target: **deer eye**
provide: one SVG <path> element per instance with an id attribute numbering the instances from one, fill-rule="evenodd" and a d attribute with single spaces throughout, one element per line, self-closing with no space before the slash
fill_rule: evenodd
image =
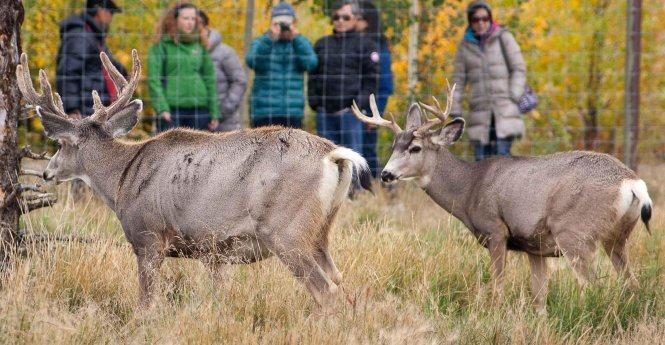
<path id="1" fill-rule="evenodd" d="M 409 149 L 409 153 L 414 154 L 419 152 L 423 149 L 419 146 L 414 146 Z"/>

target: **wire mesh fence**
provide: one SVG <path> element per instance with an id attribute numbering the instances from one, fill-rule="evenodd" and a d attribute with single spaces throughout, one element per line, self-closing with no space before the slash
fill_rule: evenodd
<path id="1" fill-rule="evenodd" d="M 520 47 L 525 61 L 527 82 L 539 96 L 540 103 L 537 109 L 523 116 L 526 126 L 525 135 L 513 145 L 513 154 L 538 154 L 570 149 L 591 149 L 622 156 L 624 129 L 624 97 L 626 42 L 626 1 L 594 0 L 590 1 L 491 1 L 493 19 L 512 33 Z M 399 0 L 374 2 L 380 13 L 381 30 L 389 43 L 394 90 L 387 100 L 386 112 L 393 112 L 402 126 L 408 106 L 413 101 L 430 101 L 432 95 L 445 100 L 446 80 L 453 80 L 455 55 L 468 27 L 467 9 L 468 1 L 431 1 Z M 149 87 L 149 70 L 158 68 L 148 59 L 150 48 L 163 39 L 156 28 L 173 2 L 158 0 L 114 0 L 124 11 L 114 14 L 106 38 L 109 49 L 120 64 L 131 68 L 131 48 L 138 50 L 144 65 L 143 79 L 136 95 L 146 103 L 142 127 L 131 134 L 135 137 L 146 137 L 155 133 L 155 122 L 159 114 L 155 106 L 155 93 Z M 665 158 L 665 34 L 662 29 L 665 6 L 661 1 L 644 0 L 642 62 L 640 135 L 638 150 L 641 161 L 661 161 Z M 209 16 L 209 27 L 219 32 L 222 41 L 237 58 L 247 76 L 248 84 L 238 109 L 242 126 L 249 127 L 257 104 L 270 99 L 250 101 L 258 79 L 256 69 L 248 66 L 246 57 L 256 39 L 270 30 L 271 11 L 280 2 L 263 0 L 202 0 L 193 2 Z M 58 51 L 61 44 L 62 24 L 70 15 L 83 12 L 86 2 L 66 0 L 28 0 L 24 2 L 26 11 L 22 34 L 24 51 L 28 52 L 33 69 L 47 68 L 49 77 L 55 86 Z M 298 19 L 293 28 L 313 46 L 323 37 L 333 32 L 332 2 L 323 0 L 292 1 Z M 312 84 L 307 82 L 314 69 L 299 71 L 304 79 L 300 88 L 298 73 L 292 79 L 281 77 L 267 80 L 266 87 L 286 87 L 291 92 L 288 97 L 267 92 L 265 98 L 285 100 L 293 98 L 300 101 L 288 106 L 300 107 L 303 114 L 302 128 L 315 133 L 320 122 L 307 97 Z M 35 117 L 22 120 L 21 139 L 34 144 L 47 145 Z M 389 131 L 379 130 L 377 150 L 382 161 L 389 155 L 392 141 Z M 185 104 L 187 92 L 198 87 L 190 75 L 186 75 L 173 90 Z M 472 154 L 466 135 L 454 151 L 468 157 Z M 469 116 L 468 100 L 471 91 L 466 89 L 462 116 Z M 97 76 L 97 83 L 103 86 L 103 76 Z"/>

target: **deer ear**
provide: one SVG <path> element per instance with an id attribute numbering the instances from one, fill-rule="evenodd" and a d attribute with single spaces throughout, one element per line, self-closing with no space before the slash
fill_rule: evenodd
<path id="1" fill-rule="evenodd" d="M 76 133 L 76 127 L 74 123 L 68 119 L 62 117 L 45 110 L 37 105 L 36 111 L 41 120 L 46 135 L 50 138 L 55 140 L 64 139 L 76 144 L 78 141 L 78 137 Z"/>
<path id="2" fill-rule="evenodd" d="M 457 117 L 447 124 L 440 129 L 440 132 L 436 135 L 432 136 L 432 142 L 438 145 L 445 146 L 449 146 L 456 142 L 461 136 L 463 132 L 465 125 L 465 121 L 462 117 Z"/>
<path id="3" fill-rule="evenodd" d="M 413 103 L 408 110 L 406 126 L 406 130 L 412 130 L 416 129 L 422 125 L 422 114 L 420 106 L 416 103 Z"/>
<path id="4" fill-rule="evenodd" d="M 130 132 L 137 123 L 138 121 L 138 115 L 141 111 L 143 106 L 141 100 L 136 99 L 113 115 L 106 123 L 106 125 L 114 138 L 123 136 Z"/>

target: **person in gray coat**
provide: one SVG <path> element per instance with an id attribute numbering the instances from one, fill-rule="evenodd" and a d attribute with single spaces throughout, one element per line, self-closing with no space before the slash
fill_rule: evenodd
<path id="1" fill-rule="evenodd" d="M 462 41 L 458 46 L 454 64 L 453 80 L 456 87 L 451 115 L 461 117 L 463 96 L 469 86 L 468 100 L 470 112 L 466 117 L 468 134 L 474 150 L 476 161 L 494 155 L 509 155 L 513 139 L 524 135 L 525 125 L 518 107 L 518 102 L 526 87 L 526 66 L 519 47 L 513 35 L 505 28 L 493 21 L 491 7 L 484 1 L 474 1 L 468 6 L 467 17 L 469 24 Z"/>
<path id="2" fill-rule="evenodd" d="M 233 48 L 223 43 L 222 42 L 221 34 L 217 31 L 208 27 L 209 17 L 201 10 L 199 14 L 203 25 L 208 34 L 208 50 L 214 66 L 216 74 L 220 113 L 220 123 L 216 131 L 231 131 L 243 128 L 239 108 L 243 99 L 247 86 L 247 77 L 240 60 Z"/>

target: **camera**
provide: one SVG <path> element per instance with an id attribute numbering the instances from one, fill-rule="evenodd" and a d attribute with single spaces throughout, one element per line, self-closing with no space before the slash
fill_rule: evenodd
<path id="1" fill-rule="evenodd" d="M 289 32 L 290 30 L 290 24 L 289 24 L 285 22 L 279 22 L 280 32 Z"/>

